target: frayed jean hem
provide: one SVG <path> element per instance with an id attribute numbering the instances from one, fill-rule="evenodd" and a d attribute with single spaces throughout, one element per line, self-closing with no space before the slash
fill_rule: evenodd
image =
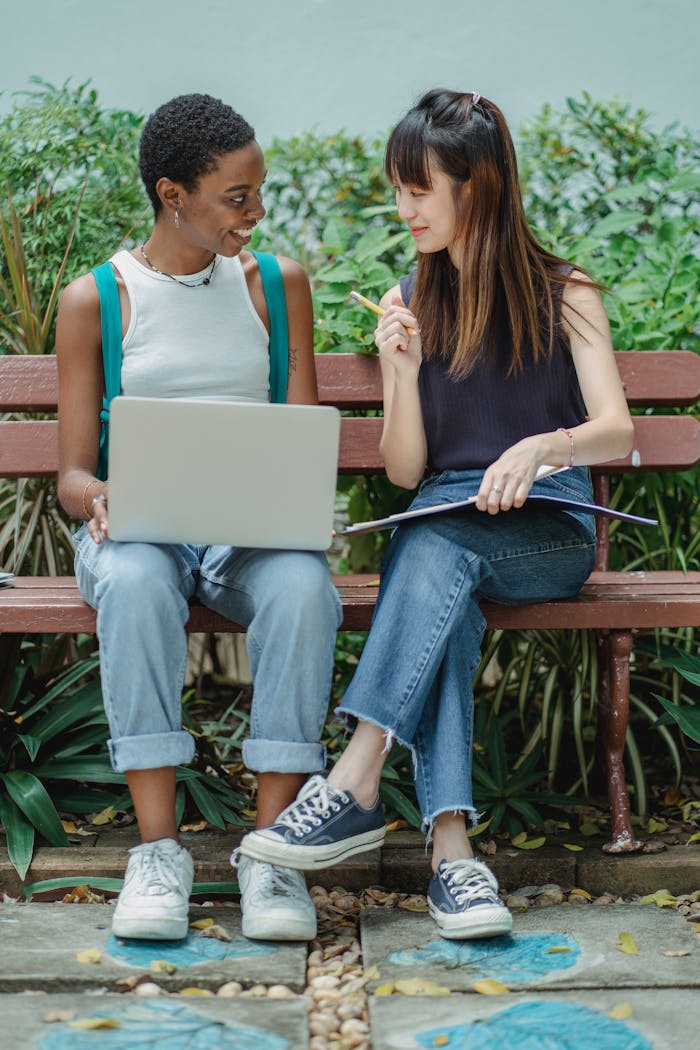
<path id="1" fill-rule="evenodd" d="M 456 807 L 452 806 L 438 810 L 430 818 L 424 817 L 421 824 L 421 830 L 426 836 L 426 852 L 432 841 L 434 826 L 438 817 L 444 813 L 449 813 L 455 816 L 460 815 L 464 816 L 468 828 L 473 828 L 477 826 L 483 813 L 479 814 L 473 806 Z"/>

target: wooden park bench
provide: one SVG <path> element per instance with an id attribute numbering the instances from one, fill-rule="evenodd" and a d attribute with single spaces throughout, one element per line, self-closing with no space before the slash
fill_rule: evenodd
<path id="1" fill-rule="evenodd" d="M 659 627 L 700 627 L 700 574 L 666 571 L 608 572 L 608 520 L 598 517 L 599 554 L 596 568 L 577 598 L 511 608 L 487 603 L 482 609 L 490 629 L 595 629 L 602 654 L 598 696 L 599 728 L 605 760 L 612 817 L 612 839 L 604 848 L 611 853 L 639 849 L 632 833 L 623 758 L 628 718 L 630 659 L 634 633 Z M 675 408 L 694 405 L 700 398 L 700 357 L 690 352 L 644 352 L 616 353 L 629 405 L 672 410 L 667 414 L 635 416 L 635 449 L 628 458 L 593 468 L 596 500 L 608 504 L 611 475 L 694 469 L 700 458 L 700 421 L 692 415 L 674 413 Z M 0 631 L 19 635 L 60 632 L 73 634 L 95 632 L 95 612 L 82 600 L 73 577 L 17 577 L 12 588 L 0 588 Z M 330 355 L 317 356 L 320 402 L 361 413 L 382 408 L 378 358 L 360 354 Z M 55 419 L 11 420 L 0 420 L 0 477 L 14 478 L 56 475 L 57 468 L 57 424 Z M 55 357 L 0 356 L 0 413 L 55 415 L 57 398 Z M 338 470 L 349 475 L 374 475 L 384 473 L 378 449 L 382 420 L 376 414 L 343 416 Z M 375 572 L 372 576 L 344 575 L 334 577 L 344 608 L 344 630 L 369 629 L 377 592 Z M 188 627 L 189 632 L 238 632 L 243 628 L 193 602 Z"/>

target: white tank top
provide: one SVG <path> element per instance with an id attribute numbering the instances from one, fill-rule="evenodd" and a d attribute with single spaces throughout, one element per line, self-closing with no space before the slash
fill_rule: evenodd
<path id="1" fill-rule="evenodd" d="M 240 258 L 218 257 L 209 285 L 189 288 L 140 264 L 127 250 L 116 252 L 111 260 L 123 278 L 131 306 L 130 324 L 124 337 L 121 379 L 123 394 L 133 396 L 177 398 L 182 397 L 243 401 L 269 401 L 269 336 L 251 300 Z M 196 281 L 208 275 L 208 267 L 200 274 L 181 275 L 183 280 Z"/>

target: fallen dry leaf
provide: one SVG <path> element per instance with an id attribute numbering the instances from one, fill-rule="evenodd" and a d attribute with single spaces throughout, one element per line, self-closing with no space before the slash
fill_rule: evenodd
<path id="1" fill-rule="evenodd" d="M 689 950 L 668 950 L 663 952 L 664 956 L 671 957 L 683 957 L 688 956 L 691 954 Z"/>
<path id="2" fill-rule="evenodd" d="M 214 938 L 221 941 L 230 942 L 231 938 L 225 929 L 219 924 L 212 924 L 201 930 L 200 937 Z"/>
<path id="3" fill-rule="evenodd" d="M 575 887 L 570 890 L 570 894 L 574 894 L 580 896 L 589 901 L 593 899 L 591 894 L 583 889 Z"/>
<path id="4" fill-rule="evenodd" d="M 397 819 L 387 824 L 386 829 L 387 833 L 396 831 L 406 829 L 408 826 L 407 822 L 403 820 Z"/>
<path id="5" fill-rule="evenodd" d="M 572 950 L 570 947 L 563 945 L 556 945 L 546 949 L 545 954 L 551 954 L 568 953 Z"/>
<path id="6" fill-rule="evenodd" d="M 696 832 L 690 836 L 685 844 L 686 846 L 700 841 L 700 832 Z"/>
<path id="7" fill-rule="evenodd" d="M 484 979 L 476 981 L 472 985 L 472 989 L 480 994 L 487 995 L 497 995 L 510 993 L 508 987 L 496 980 L 492 979 Z"/>
<path id="8" fill-rule="evenodd" d="M 213 918 L 201 918 L 203 919 L 196 920 L 190 923 L 189 926 L 192 929 L 196 929 L 203 930 L 215 924 Z"/>
<path id="9" fill-rule="evenodd" d="M 395 981 L 395 991 L 403 995 L 413 996 L 418 995 L 441 996 L 450 994 L 450 989 L 434 982 L 420 977 L 407 979 Z"/>
<path id="10" fill-rule="evenodd" d="M 592 836 L 598 834 L 599 830 L 598 826 L 591 821 L 584 821 L 580 824 L 579 829 L 580 833 L 586 836 Z"/>
<path id="11" fill-rule="evenodd" d="M 179 827 L 179 831 L 184 832 L 200 832 L 206 829 L 208 825 L 207 820 L 202 820 L 195 823 L 183 824 Z"/>
<path id="12" fill-rule="evenodd" d="M 150 971 L 154 973 L 174 974 L 178 969 L 177 965 L 167 960 L 151 960 L 150 965 Z"/>
<path id="13" fill-rule="evenodd" d="M 563 846 L 566 849 L 572 851 L 583 851 L 584 847 L 576 844 L 564 843 Z"/>
<path id="14" fill-rule="evenodd" d="M 524 830 L 518 834 L 512 839 L 512 846 L 519 846 L 527 840 L 527 834 Z"/>
<path id="15" fill-rule="evenodd" d="M 87 1018 L 69 1022 L 70 1027 L 86 1030 L 109 1029 L 114 1029 L 120 1027 L 120 1022 L 116 1020 L 108 1018 L 101 1018 Z"/>
<path id="16" fill-rule="evenodd" d="M 640 903 L 645 904 L 650 903 L 654 903 L 661 908 L 668 907 L 675 908 L 676 904 L 676 897 L 666 890 L 660 890 L 640 898 Z"/>
<path id="17" fill-rule="evenodd" d="M 543 836 L 516 842 L 515 838 L 512 844 L 516 846 L 520 849 L 531 850 L 538 849 L 546 843 L 546 837 Z M 520 839 L 520 836 L 516 836 L 516 839 Z"/>
<path id="18" fill-rule="evenodd" d="M 438 1047 L 447 1046 L 449 1043 L 449 1035 L 446 1033 L 442 1033 L 433 1038 L 433 1046 Z"/>
<path id="19" fill-rule="evenodd" d="M 78 962 L 86 964 L 96 964 L 100 962 L 101 956 L 100 950 L 96 948 L 92 948 L 86 950 L 80 951 L 76 953 L 76 958 Z"/>
<path id="20" fill-rule="evenodd" d="M 99 826 L 109 823 L 116 817 L 117 812 L 113 806 L 109 806 L 94 816 L 91 822 L 92 825 Z"/>
<path id="21" fill-rule="evenodd" d="M 631 1005 L 628 1001 L 622 1001 L 611 1008 L 607 1015 L 610 1019 L 617 1020 L 625 1020 L 632 1016 L 633 1011 Z"/>
<path id="22" fill-rule="evenodd" d="M 67 1022 L 72 1020 L 76 1014 L 75 1010 L 65 1010 L 58 1009 L 47 1013 L 42 1019 L 45 1023 Z"/>
<path id="23" fill-rule="evenodd" d="M 664 821 L 655 819 L 652 816 L 647 823 L 647 832 L 651 834 L 668 830 L 668 824 Z"/>
<path id="24" fill-rule="evenodd" d="M 375 980 L 379 979 L 380 975 L 379 968 L 375 965 L 373 965 L 368 968 L 364 970 L 363 976 L 369 980 Z"/>
<path id="25" fill-rule="evenodd" d="M 627 932 L 620 932 L 618 935 L 618 939 L 617 950 L 618 950 L 626 954 L 634 955 L 638 954 L 638 950 L 636 942 L 633 936 Z"/>
<path id="26" fill-rule="evenodd" d="M 482 833 L 487 830 L 491 822 L 490 819 L 486 821 L 468 829 L 467 834 L 469 838 L 474 837 Z"/>
<path id="27" fill-rule="evenodd" d="M 207 989 L 200 988 L 195 986 L 187 987 L 180 990 L 179 994 L 183 996 L 204 997 L 208 997 L 213 996 L 213 992 Z"/>
<path id="28" fill-rule="evenodd" d="M 377 987 L 374 992 L 374 996 L 389 996 L 394 993 L 395 987 L 393 982 L 388 982 Z"/>

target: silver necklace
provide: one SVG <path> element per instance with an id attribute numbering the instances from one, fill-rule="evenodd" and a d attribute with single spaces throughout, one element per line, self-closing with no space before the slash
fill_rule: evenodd
<path id="1" fill-rule="evenodd" d="M 156 267 L 149 258 L 145 250 L 145 244 L 140 245 L 140 251 L 144 259 L 152 271 L 160 275 L 167 277 L 176 283 L 191 288 L 209 285 L 214 271 L 217 260 L 216 253 L 213 258 L 208 273 L 201 279 L 197 281 L 186 281 Z"/>

